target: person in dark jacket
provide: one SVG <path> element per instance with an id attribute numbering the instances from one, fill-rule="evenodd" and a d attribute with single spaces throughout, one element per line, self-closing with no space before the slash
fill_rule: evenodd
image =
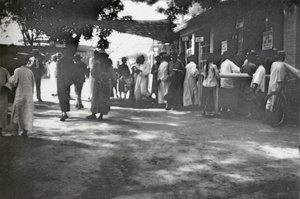
<path id="1" fill-rule="evenodd" d="M 65 121 L 68 117 L 67 112 L 71 111 L 70 110 L 70 86 L 75 83 L 74 63 L 73 60 L 74 51 L 71 49 L 67 49 L 64 54 L 62 58 L 58 60 L 57 67 L 57 87 L 59 103 L 62 113 L 60 121 Z"/>
<path id="2" fill-rule="evenodd" d="M 35 80 L 36 92 L 36 96 L 38 100 L 38 101 L 42 102 L 41 95 L 41 80 L 45 70 L 44 67 L 43 61 L 45 57 L 44 55 L 40 53 L 38 49 L 33 49 L 31 53 L 32 55 L 32 57 L 30 57 L 28 67 L 30 68 L 34 75 Z"/>
<path id="3" fill-rule="evenodd" d="M 95 57 L 95 64 L 91 72 L 91 76 L 94 78 L 93 93 L 91 103 L 91 112 L 93 113 L 85 118 L 89 120 L 93 120 L 97 119 L 96 114 L 100 113 L 98 120 L 102 120 L 103 119 L 103 115 L 107 114 L 110 110 L 110 102 L 111 86 L 111 82 L 115 82 L 116 81 L 116 77 L 110 62 L 108 56 L 104 50 L 101 50 Z"/>
<path id="4" fill-rule="evenodd" d="M 122 64 L 119 67 L 117 73 L 118 71 L 119 79 L 119 92 L 121 100 L 122 98 L 122 93 L 124 93 L 124 99 L 126 99 L 126 96 L 129 89 L 130 91 L 130 88 L 132 83 L 132 79 L 128 65 L 126 64 L 127 60 L 127 58 L 126 57 L 122 57 L 121 62 L 122 60 Z"/>
<path id="5" fill-rule="evenodd" d="M 158 88 L 159 84 L 158 77 L 158 70 L 161 60 L 161 56 L 156 56 L 155 59 L 156 62 L 153 65 L 151 71 L 152 76 L 153 74 L 152 86 L 152 90 L 151 94 L 155 94 L 155 100 L 157 104 L 158 102 Z"/>

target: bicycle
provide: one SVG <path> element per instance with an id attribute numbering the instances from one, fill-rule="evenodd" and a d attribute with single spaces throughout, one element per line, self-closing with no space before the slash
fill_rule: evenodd
<path id="1" fill-rule="evenodd" d="M 285 121 L 287 117 L 290 113 L 290 109 L 289 105 L 287 101 L 286 92 L 286 86 L 292 81 L 297 80 L 293 78 L 294 79 L 285 79 L 282 81 L 278 81 L 279 87 L 275 90 L 277 91 L 272 92 L 265 97 L 264 103 L 265 107 L 270 106 L 271 106 L 271 108 L 266 110 L 266 121 L 269 125 L 273 127 L 277 127 L 281 125 Z"/>

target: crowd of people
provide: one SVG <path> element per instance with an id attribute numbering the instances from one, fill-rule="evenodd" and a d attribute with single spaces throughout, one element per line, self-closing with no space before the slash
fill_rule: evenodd
<path id="1" fill-rule="evenodd" d="M 186 107 L 193 107 L 203 111 L 203 116 L 212 117 L 217 114 L 215 104 L 215 89 L 220 85 L 220 112 L 228 114 L 236 112 L 237 106 L 242 100 L 250 97 L 262 102 L 264 96 L 276 90 L 279 81 L 283 81 L 290 72 L 299 78 L 298 73 L 292 66 L 284 62 L 285 56 L 284 51 L 279 51 L 266 58 L 253 51 L 248 52 L 244 57 L 241 55 L 233 57 L 227 51 L 221 56 L 214 54 L 207 54 L 205 63 L 201 66 L 197 65 L 196 55 L 191 55 L 186 58 L 184 53 L 179 54 L 175 53 L 170 54 L 162 53 L 156 56 L 153 66 L 149 65 L 144 55 L 138 56 L 133 67 L 127 66 L 127 57 L 122 57 L 121 62 L 115 69 L 112 61 L 104 50 L 95 50 L 88 64 L 84 64 L 80 55 L 76 54 L 76 49 L 70 48 L 61 53 L 54 53 L 48 63 L 49 75 L 53 90 L 49 91 L 52 96 L 58 96 L 61 113 L 60 121 L 64 121 L 69 118 L 68 113 L 70 109 L 70 87 L 74 84 L 76 96 L 76 109 L 84 108 L 81 97 L 84 82 L 88 79 L 87 85 L 90 89 L 91 115 L 86 116 L 86 120 L 103 120 L 104 115 L 108 114 L 110 110 L 110 98 L 115 95 L 122 99 L 131 100 L 137 104 L 147 102 L 164 106 L 166 110 L 179 109 Z M 21 136 L 27 137 L 27 132 L 32 130 L 34 107 L 33 97 L 34 85 L 36 86 L 36 99 L 41 102 L 41 81 L 44 71 L 44 57 L 38 50 L 33 49 L 30 55 L 25 53 L 18 53 L 15 59 L 19 66 L 11 77 L 6 69 L 0 66 L 0 133 L 7 123 L 7 109 L 8 103 L 7 96 L 11 89 L 16 88 L 11 117 L 13 135 L 19 135 L 19 131 L 22 131 Z M 237 82 L 231 77 L 221 77 L 220 74 L 229 74 L 231 73 L 247 73 L 250 77 Z M 265 81 L 266 71 L 270 71 L 270 80 L 267 89 Z M 272 112 L 272 99 L 266 103 L 265 109 Z M 249 108 L 248 115 L 253 114 L 253 108 Z M 200 97 L 199 90 L 200 83 L 202 92 Z M 153 81 L 148 81 L 151 73 Z M 153 83 L 149 91 L 149 82 Z M 234 88 L 238 85 L 239 90 Z"/>

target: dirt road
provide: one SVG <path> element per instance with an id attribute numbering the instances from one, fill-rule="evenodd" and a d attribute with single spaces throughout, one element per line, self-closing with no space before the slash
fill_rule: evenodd
<path id="1" fill-rule="evenodd" d="M 248 120 L 241 118 L 204 118 L 199 111 L 168 111 L 158 108 L 151 108 L 143 109 L 115 106 L 104 121 L 86 121 L 85 116 L 89 115 L 89 101 L 84 101 L 85 109 L 80 110 L 74 109 L 74 100 L 69 121 L 59 122 L 60 111 L 56 99 L 47 102 L 37 103 L 34 123 L 35 131 L 29 135 L 30 139 L 14 139 L 9 137 L 0 140 L 0 198 L 23 198 L 94 199 L 193 199 L 199 198 L 261 199 L 265 198 L 280 199 L 299 199 L 299 170 L 300 156 L 296 147 L 299 141 L 299 127 L 293 126 L 285 126 L 278 128 L 272 128 L 255 120 Z"/>

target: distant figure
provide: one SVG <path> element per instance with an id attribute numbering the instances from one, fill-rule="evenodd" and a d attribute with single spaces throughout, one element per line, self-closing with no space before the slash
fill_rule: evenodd
<path id="1" fill-rule="evenodd" d="M 167 102 L 165 109 L 168 110 L 181 107 L 183 104 L 183 97 L 182 99 L 183 93 L 183 87 L 185 75 L 185 68 L 183 64 L 178 58 L 177 53 L 173 53 L 172 55 L 172 59 L 169 63 L 168 68 L 168 81 L 170 84 L 167 92 L 164 98 Z"/>
<path id="2" fill-rule="evenodd" d="M 151 71 L 152 76 L 153 74 L 152 83 L 152 89 L 151 94 L 155 94 L 155 99 L 157 104 L 158 102 L 158 88 L 159 84 L 158 77 L 158 71 L 161 60 L 161 57 L 160 56 L 156 56 L 155 59 L 156 62 L 153 65 Z"/>
<path id="3" fill-rule="evenodd" d="M 110 102 L 111 86 L 110 82 L 112 82 L 116 81 L 116 77 L 114 73 L 113 68 L 108 58 L 108 54 L 103 50 L 99 51 L 99 53 L 95 54 L 95 63 L 93 68 L 91 72 L 91 75 L 94 79 L 93 92 L 91 104 L 91 112 L 93 113 L 85 118 L 89 120 L 93 120 L 97 119 L 97 118 L 96 114 L 100 113 L 98 120 L 102 120 L 103 119 L 103 115 L 107 114 L 110 110 Z"/>
<path id="4" fill-rule="evenodd" d="M 118 68 L 119 82 L 119 94 L 121 99 L 126 99 L 126 97 L 128 90 L 130 90 L 132 82 L 132 78 L 131 77 L 129 68 L 127 64 L 126 65 L 127 59 L 126 57 L 122 57 L 121 62 L 122 60 L 121 66 L 120 64 Z"/>
<path id="5" fill-rule="evenodd" d="M 164 98 L 164 97 L 167 93 L 167 91 L 169 87 L 170 83 L 167 80 L 169 71 L 168 70 L 168 66 L 170 59 L 170 55 L 166 54 L 164 54 L 163 56 L 162 54 L 162 59 L 158 69 L 158 78 L 157 76 L 158 84 L 158 104 L 162 104 L 165 103 Z"/>
<path id="6" fill-rule="evenodd" d="M 221 110 L 226 113 L 230 113 L 234 110 L 235 112 L 235 107 L 237 102 L 236 95 L 236 93 L 234 89 L 234 83 L 232 78 L 221 78 L 220 83 L 220 88 L 221 86 L 220 92 L 221 96 L 220 99 L 222 106 L 221 105 Z M 220 69 L 220 73 L 240 73 L 240 68 L 229 59 L 229 56 L 227 52 L 226 52 L 222 55 L 223 57 L 223 61 L 221 64 Z"/>
<path id="7" fill-rule="evenodd" d="M 57 65 L 58 57 L 56 54 L 52 56 L 51 59 L 49 66 L 48 65 L 50 79 L 51 87 L 51 95 L 53 96 L 57 96 Z"/>
<path id="8" fill-rule="evenodd" d="M 2 129 L 6 127 L 7 123 L 8 102 L 8 96 L 9 92 L 11 89 L 11 87 L 9 83 L 10 74 L 9 73 L 6 69 L 0 66 L 0 105 L 0 137 L 2 137 Z"/>
<path id="9" fill-rule="evenodd" d="M 60 121 L 65 121 L 68 117 L 67 112 L 71 111 L 70 110 L 70 89 L 71 85 L 75 83 L 75 72 L 74 68 L 73 55 L 75 54 L 75 50 L 71 47 L 67 49 L 66 50 L 62 58 L 58 60 L 57 67 L 57 87 L 59 103 L 61 110 L 62 114 L 61 115 Z"/>
<path id="10" fill-rule="evenodd" d="M 34 75 L 32 71 L 28 67 L 31 62 L 28 62 L 29 58 L 29 55 L 24 53 L 18 53 L 16 59 L 21 66 L 15 70 L 14 75 L 10 77 L 9 81 L 12 86 L 16 88 L 15 98 L 13 103 L 12 110 L 11 120 L 13 125 L 13 135 L 18 136 L 20 130 L 24 132 L 20 135 L 23 137 L 28 138 L 27 132 L 32 131 L 33 124 L 34 102 L 33 103 L 34 81 Z"/>
<path id="11" fill-rule="evenodd" d="M 35 78 L 36 92 L 36 98 L 37 96 L 38 101 L 42 102 L 41 95 L 41 80 L 43 75 L 45 71 L 43 62 L 44 58 L 44 56 L 40 53 L 38 49 L 33 49 L 31 53 L 32 55 L 32 57 L 30 57 L 29 63 L 28 67 L 32 70 L 33 73 Z"/>
<path id="12" fill-rule="evenodd" d="M 145 57 L 142 55 L 140 55 L 136 60 L 137 66 L 136 64 L 137 73 L 135 87 L 134 93 L 136 102 L 141 102 L 142 98 L 144 97 L 151 100 L 153 103 L 155 100 L 151 98 L 151 95 L 148 90 L 148 77 L 151 71 L 151 70 L 150 66 L 146 63 L 145 62 Z"/>
<path id="13" fill-rule="evenodd" d="M 109 57 L 108 61 L 109 59 L 110 67 L 112 68 L 114 75 L 116 78 L 116 79 L 112 80 L 113 79 L 110 79 L 110 83 L 111 89 L 110 97 L 114 97 L 112 98 L 116 97 L 119 98 L 117 88 L 117 69 L 116 70 L 113 66 L 113 63 L 111 59 Z"/>
<path id="14" fill-rule="evenodd" d="M 74 68 L 75 76 L 75 84 L 74 82 L 76 97 L 76 103 L 75 107 L 78 109 L 84 108 L 83 104 L 82 103 L 81 96 L 83 85 L 85 81 L 85 79 L 88 75 L 89 71 L 86 64 L 81 60 L 82 58 L 81 56 L 77 54 L 78 55 L 74 55 L 73 62 L 74 60 L 74 64 L 75 70 Z"/>
<path id="15" fill-rule="evenodd" d="M 203 109 L 203 116 L 206 116 L 211 117 L 215 115 L 214 108 L 214 94 L 215 90 L 218 85 L 218 79 L 220 78 L 216 63 L 218 62 L 217 55 L 209 54 L 208 53 L 206 65 L 205 63 L 203 74 L 204 78 L 202 85 L 203 85 L 203 89 L 201 102 L 201 106 Z"/>
<path id="16" fill-rule="evenodd" d="M 186 72 L 184 81 L 183 92 L 183 105 L 186 106 L 197 105 L 199 104 L 198 93 L 197 80 L 197 76 L 199 76 L 199 71 L 195 62 L 196 62 L 196 58 L 194 55 L 190 55 L 187 60 L 188 64 L 186 66 Z"/>
<path id="17" fill-rule="evenodd" d="M 99 53 L 96 49 L 93 53 L 93 56 L 89 59 L 89 63 L 88 67 L 89 71 L 90 71 L 88 84 L 89 84 L 89 97 L 88 97 L 91 101 L 93 92 L 94 79 L 91 75 L 91 71 L 92 71 L 95 64 L 95 57 L 98 56 Z"/>

